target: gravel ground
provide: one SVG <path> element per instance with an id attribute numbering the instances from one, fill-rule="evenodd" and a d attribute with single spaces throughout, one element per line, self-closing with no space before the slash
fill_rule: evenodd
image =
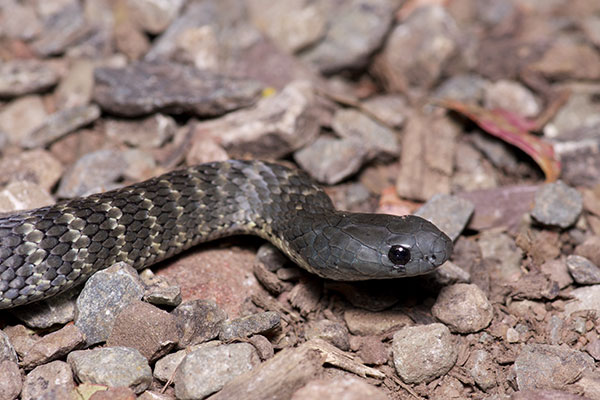
<path id="1" fill-rule="evenodd" d="M 456 242 L 453 257 L 432 275 L 393 281 L 346 283 L 321 280 L 299 269 L 272 247 L 257 238 L 236 237 L 205 244 L 142 272 L 120 262 L 94 275 L 84 286 L 44 302 L 0 312 L 0 399 L 341 399 L 421 399 L 550 400 L 600 399 L 600 102 L 600 2 L 585 0 L 339 0 L 300 0 L 276 2 L 265 0 L 2 0 L 0 12 L 0 214 L 37 207 L 137 182 L 182 166 L 232 158 L 273 159 L 303 169 L 323 185 L 339 209 L 397 214 L 415 213 L 433 221 Z"/>

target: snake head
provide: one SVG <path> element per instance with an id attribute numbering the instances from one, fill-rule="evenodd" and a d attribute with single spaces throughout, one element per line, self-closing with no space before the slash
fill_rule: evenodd
<path id="1" fill-rule="evenodd" d="M 390 279 L 425 274 L 433 271 L 447 260 L 452 252 L 452 240 L 432 223 L 418 216 L 396 216 L 380 214 L 343 213 L 337 223 L 323 227 L 314 242 L 316 252 L 308 261 L 313 267 L 316 273 L 331 279 L 345 280 Z M 322 270 L 328 273 L 321 274 Z"/>

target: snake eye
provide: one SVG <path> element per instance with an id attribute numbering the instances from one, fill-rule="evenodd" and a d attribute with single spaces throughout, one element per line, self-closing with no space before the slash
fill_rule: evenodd
<path id="1" fill-rule="evenodd" d="M 409 262 L 411 258 L 410 251 L 406 248 L 399 245 L 395 245 L 390 248 L 388 253 L 388 257 L 391 262 L 396 265 L 404 265 Z"/>

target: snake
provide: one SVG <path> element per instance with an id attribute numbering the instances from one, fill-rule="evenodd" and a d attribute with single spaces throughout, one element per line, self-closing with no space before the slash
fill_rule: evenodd
<path id="1" fill-rule="evenodd" d="M 246 234 L 256 235 L 270 241 L 295 263 L 309 272 L 326 279 L 344 281 L 399 278 L 429 273 L 446 261 L 452 253 L 452 240 L 428 220 L 414 215 L 396 216 L 383 214 L 357 213 L 336 210 L 330 198 L 306 172 L 279 164 L 263 161 L 227 160 L 182 168 L 148 180 L 113 190 L 59 202 L 53 205 L 0 216 L 0 309 L 11 308 L 51 297 L 83 283 L 94 273 L 120 261 L 140 269 L 166 259 L 200 243 L 231 235 Z"/>

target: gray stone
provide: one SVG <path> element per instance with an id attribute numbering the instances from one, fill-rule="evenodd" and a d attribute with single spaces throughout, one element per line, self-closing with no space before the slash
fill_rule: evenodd
<path id="1" fill-rule="evenodd" d="M 578 255 L 569 255 L 566 259 L 566 265 L 571 275 L 576 282 L 580 284 L 596 284 L 600 283 L 600 268 L 595 264 L 586 258 Z"/>
<path id="2" fill-rule="evenodd" d="M 0 329 L 0 361 L 9 360 L 7 361 L 17 362 L 18 360 L 17 354 L 7 334 Z"/>
<path id="3" fill-rule="evenodd" d="M 323 40 L 318 44 L 301 55 L 302 60 L 315 65 L 321 72 L 329 73 L 348 68 L 359 68 L 365 65 L 373 52 L 380 47 L 391 24 L 396 6 L 394 2 L 383 0 L 353 0 L 342 3 L 337 7 L 332 8 L 329 23 L 329 28 Z"/>
<path id="4" fill-rule="evenodd" d="M 482 101 L 485 93 L 486 87 L 490 84 L 489 81 L 478 75 L 472 74 L 459 74 L 451 76 L 447 79 L 436 88 L 433 94 L 434 99 L 450 99 L 466 103 L 478 104 Z"/>
<path id="5" fill-rule="evenodd" d="M 4 189 L 0 191 L 0 213 L 17 211 L 18 210 L 26 210 L 51 205 L 55 202 L 51 195 L 44 189 L 35 183 L 25 181 L 21 182 L 13 182 L 7 185 Z"/>
<path id="6" fill-rule="evenodd" d="M 497 385 L 495 371 L 496 366 L 489 352 L 482 349 L 472 351 L 466 366 L 471 376 L 482 390 L 487 391 Z"/>
<path id="7" fill-rule="evenodd" d="M 588 355 L 580 351 L 554 345 L 536 344 L 528 344 L 523 347 L 514 364 L 514 371 L 516 378 L 517 385 L 520 390 L 534 389 L 564 389 L 566 385 L 570 384 L 577 380 L 583 373 L 593 371 L 595 368 L 594 360 Z"/>
<path id="8" fill-rule="evenodd" d="M 79 128 L 89 124 L 97 119 L 100 115 L 100 108 L 93 104 L 91 105 L 85 105 L 63 110 L 49 116 L 43 124 L 24 137 L 21 141 L 21 145 L 26 148 L 30 148 L 43 147 L 63 136 Z"/>
<path id="9" fill-rule="evenodd" d="M 184 0 L 174 0 L 165 2 L 153 0 L 128 0 L 127 6 L 131 11 L 133 20 L 145 31 L 156 35 L 164 31 L 173 21 L 178 15 L 185 2 Z"/>
<path id="10" fill-rule="evenodd" d="M 456 196 L 440 194 L 433 197 L 425 204 L 414 213 L 432 222 L 452 239 L 455 240 L 465 227 L 474 211 L 474 205 L 469 201 Z"/>
<path id="11" fill-rule="evenodd" d="M 362 103 L 362 109 L 375 117 L 380 121 L 393 128 L 399 128 L 404 125 L 407 115 L 410 111 L 406 98 L 397 94 L 385 94 L 372 97 Z"/>
<path id="12" fill-rule="evenodd" d="M 207 342 L 190 346 L 182 350 L 168 354 L 157 361 L 154 366 L 153 375 L 154 377 L 162 382 L 172 381 L 179 366 L 185 357 L 192 352 L 203 348 L 219 346 L 222 343 L 216 341 Z"/>
<path id="13" fill-rule="evenodd" d="M 436 281 L 441 285 L 448 285 L 456 283 L 468 283 L 471 281 L 471 277 L 469 273 L 451 261 L 447 261 L 434 271 L 433 275 Z"/>
<path id="14" fill-rule="evenodd" d="M 138 148 L 156 148 L 161 146 L 168 140 L 172 138 L 177 129 L 177 125 L 175 121 L 172 117 L 161 114 L 154 114 L 142 120 L 107 119 L 104 125 L 104 129 L 108 137 L 125 144 Z"/>
<path id="15" fill-rule="evenodd" d="M 261 334 L 270 332 L 279 327 L 281 323 L 281 318 L 278 313 L 271 311 L 267 311 L 228 321 L 225 321 L 221 326 L 219 335 L 219 339 L 223 341 L 231 340 L 235 338 L 244 338 L 256 334 Z"/>
<path id="16" fill-rule="evenodd" d="M 17 399 L 22 389 L 23 382 L 21 372 L 17 363 L 9 360 L 0 361 L 0 400 L 12 400 Z"/>
<path id="17" fill-rule="evenodd" d="M 81 287 L 76 287 L 71 289 L 50 298 L 19 307 L 17 312 L 13 312 L 13 315 L 30 327 L 42 329 L 46 329 L 59 324 L 63 325 L 74 320 L 75 314 L 75 298 L 80 293 Z"/>
<path id="18" fill-rule="evenodd" d="M 89 278 L 77 300 L 77 307 L 75 323 L 84 334 L 88 345 L 99 343 L 107 339 L 112 329 L 115 319 L 120 311 L 129 304 L 142 298 L 144 291 L 144 286 L 133 268 L 124 263 L 118 263 L 106 269 L 98 272 Z"/>
<path id="19" fill-rule="evenodd" d="M 432 314 L 438 319 L 449 327 L 453 332 L 466 333 L 472 333 L 480 331 L 489 325 L 493 316 L 493 309 L 491 304 L 484 293 L 477 285 L 460 283 L 442 288 L 435 303 L 432 308 Z"/>
<path id="20" fill-rule="evenodd" d="M 22 358 L 36 342 L 40 338 L 33 330 L 29 329 L 22 325 L 16 325 L 12 326 L 7 326 L 4 330 L 4 335 L 0 332 L 0 359 L 8 359 L 17 362 L 17 355 Z"/>
<path id="21" fill-rule="evenodd" d="M 357 172 L 366 160 L 368 153 L 366 149 L 361 146 L 360 142 L 354 139 L 340 139 L 324 136 L 320 136 L 316 141 L 295 153 L 294 158 L 297 163 L 315 179 L 326 184 L 335 184 Z"/>
<path id="22" fill-rule="evenodd" d="M 505 80 L 499 80 L 488 85 L 486 89 L 484 103 L 487 109 L 492 109 L 499 108 L 516 113 L 524 117 L 535 117 L 540 111 L 540 107 L 539 103 L 530 90 L 521 84 L 515 81 Z"/>
<path id="23" fill-rule="evenodd" d="M 515 242 L 511 237 L 504 233 L 489 231 L 484 231 L 480 236 L 478 242 L 481 252 L 483 258 L 492 260 L 493 264 L 492 277 L 498 278 L 504 281 L 511 282 L 518 280 L 521 275 L 521 263 L 523 256 L 523 251 L 516 246 Z"/>
<path id="24" fill-rule="evenodd" d="M 290 400 L 311 400 L 315 399 L 324 400 L 362 400 L 366 399 L 373 400 L 385 400 L 389 398 L 384 391 L 371 385 L 360 379 L 352 376 L 345 376 L 328 379 L 321 379 L 308 382 L 305 386 L 295 392 Z"/>
<path id="25" fill-rule="evenodd" d="M 49 64 L 38 60 L 30 59 L 32 60 L 16 60 L 4 61 L 0 66 L 0 98 L 10 98 L 28 94 L 41 92 L 55 85 L 58 81 L 58 74 Z"/>
<path id="26" fill-rule="evenodd" d="M 539 222 L 548 225 L 566 228 L 574 224 L 581 213 L 583 206 L 583 202 L 581 194 L 575 189 L 568 186 L 561 181 L 556 181 L 558 182 L 546 184 L 539 188 L 536 194 L 534 207 L 530 215 Z"/>
<path id="27" fill-rule="evenodd" d="M 62 78 L 55 91 L 56 105 L 59 110 L 69 109 L 89 104 L 91 100 L 94 83 L 93 75 L 94 65 L 93 61 L 88 59 L 78 59 L 73 61 L 69 68 L 68 73 Z"/>
<path id="28" fill-rule="evenodd" d="M 344 351 L 350 350 L 350 345 L 349 341 L 348 328 L 342 323 L 325 319 L 315 321 L 311 321 L 307 324 L 305 334 L 306 339 L 308 340 L 320 338 L 332 344 L 338 348 Z"/>
<path id="29" fill-rule="evenodd" d="M 90 26 L 85 20 L 81 4 L 77 1 L 68 1 L 63 3 L 61 8 L 56 10 L 51 14 L 45 16 L 43 30 L 44 34 L 39 36 L 32 44 L 34 51 L 42 56 L 47 56 L 60 54 L 64 52 L 67 48 L 83 38 L 90 31 Z"/>
<path id="30" fill-rule="evenodd" d="M 392 348 L 395 368 L 398 374 L 405 383 L 419 383 L 428 382 L 447 373 L 456 363 L 458 352 L 450 332 L 447 327 L 438 323 L 434 324 L 402 328 L 393 335 Z"/>
<path id="31" fill-rule="evenodd" d="M 115 387 L 121 386 L 128 387 L 133 390 L 138 394 L 147 389 L 150 385 L 152 381 L 152 372 L 147 359 L 144 357 L 135 349 L 124 347 L 106 347 L 89 350 L 81 350 L 72 352 L 67 356 L 67 360 L 78 380 L 83 383 L 87 382 Z"/>
<path id="32" fill-rule="evenodd" d="M 254 81 L 227 77 L 175 63 L 150 63 L 138 62 L 123 68 L 98 68 L 95 72 L 96 85 L 94 91 L 94 99 L 104 110 L 118 115 L 132 117 L 158 112 L 181 114 L 192 114 L 200 116 L 217 116 L 233 110 L 251 105 L 256 101 L 261 89 L 261 85 Z"/>
<path id="33" fill-rule="evenodd" d="M 23 384 L 21 395 L 21 400 L 34 400 L 47 398 L 53 399 L 66 398 L 57 395 L 71 392 L 75 387 L 75 383 L 73 379 L 73 374 L 68 364 L 62 361 L 54 361 L 37 367 L 28 373 Z"/>
<path id="34" fill-rule="evenodd" d="M 183 400 L 202 399 L 220 390 L 227 382 L 249 370 L 261 362 L 253 346 L 247 343 L 237 343 L 228 345 L 198 349 L 187 355 L 179 366 L 174 381 L 176 397 Z"/>
<path id="35" fill-rule="evenodd" d="M 104 149 L 88 153 L 82 157 L 66 171 L 62 179 L 58 188 L 57 195 L 62 198 L 70 198 L 84 196 L 104 190 L 114 188 L 116 180 L 123 175 L 128 166 L 124 156 L 121 152 L 109 149 Z"/>
<path id="36" fill-rule="evenodd" d="M 71 351 L 82 346 L 85 342 L 83 335 L 77 327 L 71 323 L 62 328 L 45 336 L 33 344 L 22 359 L 21 363 L 24 368 L 29 369 L 56 359 L 63 357 Z"/>
<path id="37" fill-rule="evenodd" d="M 558 259 L 556 260 L 551 260 L 544 263 L 540 266 L 541 272 L 547 275 L 553 281 L 557 283 L 560 289 L 562 289 L 573 283 L 573 279 L 569 273 L 565 260 Z"/>
<path id="38" fill-rule="evenodd" d="M 9 143 L 19 144 L 23 138 L 35 129 L 42 125 L 47 115 L 41 96 L 35 95 L 26 95 L 18 98 L 6 104 L 0 112 L 0 130 L 6 133 Z"/>
<path id="39" fill-rule="evenodd" d="M 565 314 L 569 315 L 577 311 L 586 310 L 595 310 L 600 311 L 600 285 L 593 285 L 574 289 L 570 293 L 570 297 L 574 299 L 569 301 L 565 304 Z"/>
<path id="40" fill-rule="evenodd" d="M 30 40 L 39 34 L 42 28 L 41 21 L 40 21 L 35 9 L 31 4 L 23 4 L 16 0 L 6 0 L 1 2 L 0 3 L 0 14 L 6 15 L 10 15 L 10 18 L 3 18 L 1 30 L 3 36 L 10 38 L 17 38 L 25 40 Z"/>
<path id="41" fill-rule="evenodd" d="M 0 184 L 4 184 L 12 182 L 21 182 L 25 181 L 37 184 L 48 192 L 50 192 L 61 176 L 64 168 L 61 164 L 52 154 L 45 150 L 39 149 L 26 151 L 13 155 L 5 155 L 0 161 L 0 170 L 3 174 L 0 178 Z"/>
<path id="42" fill-rule="evenodd" d="M 413 324 L 409 316 L 404 312 L 400 310 L 387 310 L 376 312 L 369 311 L 358 308 L 349 308 L 344 313 L 344 319 L 349 330 L 354 335 L 366 336 L 371 335 L 380 335 L 390 330 L 395 327 L 398 328 L 405 326 L 409 326 Z"/>
<path id="43" fill-rule="evenodd" d="M 216 338 L 219 334 L 221 330 L 221 326 L 227 318 L 227 314 L 212 300 L 191 300 L 183 303 L 176 308 L 171 312 L 175 319 L 176 325 L 179 331 L 179 343 L 180 347 L 186 347 L 207 341 Z"/>

